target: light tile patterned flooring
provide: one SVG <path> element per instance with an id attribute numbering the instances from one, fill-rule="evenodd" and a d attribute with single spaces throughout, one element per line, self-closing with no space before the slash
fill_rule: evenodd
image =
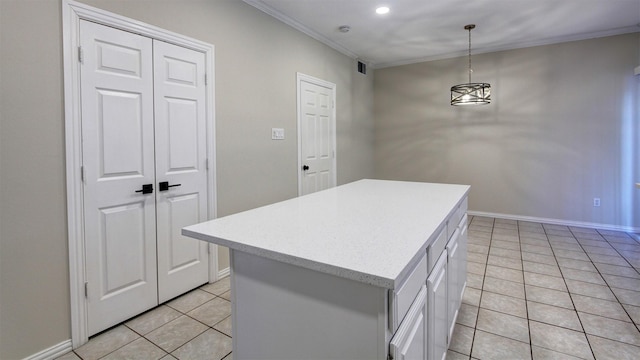
<path id="1" fill-rule="evenodd" d="M 447 359 L 640 359 L 640 242 L 637 234 L 480 217 L 471 217 L 468 235 L 468 281 Z"/>
<path id="2" fill-rule="evenodd" d="M 57 359 L 59 360 L 130 359 L 150 360 L 157 359 L 169 360 L 174 359 L 199 359 L 232 360 L 230 285 L 228 277 L 215 283 L 204 285 L 194 290 L 91 338 L 89 342 L 75 350 Z"/>
<path id="3" fill-rule="evenodd" d="M 448 354 L 447 360 L 470 359 L 640 359 L 640 238 L 637 234 L 480 217 L 469 217 L 468 282 Z M 231 359 L 231 332 L 229 292 L 229 278 L 213 284 L 208 284 L 92 338 L 89 343 L 58 359 Z"/>

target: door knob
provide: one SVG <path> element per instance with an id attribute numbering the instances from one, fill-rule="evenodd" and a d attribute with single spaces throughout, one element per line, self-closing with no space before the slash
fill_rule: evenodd
<path id="1" fill-rule="evenodd" d="M 170 187 L 177 187 L 182 185 L 180 184 L 168 185 L 170 184 L 166 181 L 163 182 L 159 182 L 159 191 L 165 191 L 169 190 Z"/>
<path id="2" fill-rule="evenodd" d="M 309 170 L 309 166 L 307 165 L 303 165 L 302 170 L 305 171 Z"/>
<path id="3" fill-rule="evenodd" d="M 137 193 L 148 194 L 153 192 L 153 185 L 151 184 L 144 184 L 143 186 L 142 184 L 142 189 L 134 191 Z"/>

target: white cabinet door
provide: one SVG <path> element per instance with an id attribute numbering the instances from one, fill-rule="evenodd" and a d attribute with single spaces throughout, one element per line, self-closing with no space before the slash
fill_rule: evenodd
<path id="1" fill-rule="evenodd" d="M 428 360 L 441 360 L 445 358 L 448 346 L 448 327 L 447 304 L 447 251 L 445 250 L 439 258 L 427 280 L 427 338 Z"/>
<path id="2" fill-rule="evenodd" d="M 397 332 L 391 340 L 390 345 L 390 353 L 394 360 L 426 360 L 426 354 L 426 305 L 427 289 L 424 284 L 421 289 L 410 308 L 406 316 L 400 325 Z"/>
<path id="3" fill-rule="evenodd" d="M 462 267 L 461 260 L 461 248 L 459 242 L 460 231 L 457 229 L 448 243 L 446 248 L 448 257 L 447 266 L 447 279 L 448 297 L 447 301 L 448 325 L 448 334 L 450 339 L 452 335 L 461 300 L 460 293 L 460 288 L 462 284 L 460 282 L 460 272 Z"/>
<path id="4" fill-rule="evenodd" d="M 82 127 L 82 150 L 84 174 L 84 223 L 88 324 L 88 334 L 94 334 L 157 305 L 156 242 L 156 223 L 155 192 L 145 193 L 141 191 L 144 184 L 155 188 L 152 48 L 152 39 L 86 21 L 80 21 L 80 30 L 84 61 L 81 65 Z"/>
<path id="5" fill-rule="evenodd" d="M 159 303 L 161 303 L 196 287 L 208 281 L 208 273 L 207 242 L 181 236 L 181 228 L 207 220 L 207 191 L 206 148 L 207 144 L 205 96 L 205 57 L 203 53 L 160 41 L 154 40 L 155 122 L 157 201 L 158 292 Z"/>
<path id="6" fill-rule="evenodd" d="M 459 284 L 459 290 L 460 302 L 463 295 L 467 280 L 467 255 L 468 231 L 467 218 L 466 213 L 461 222 L 461 230 L 458 242 L 459 244 L 459 257 L 460 261 L 459 278 L 458 280 Z"/>

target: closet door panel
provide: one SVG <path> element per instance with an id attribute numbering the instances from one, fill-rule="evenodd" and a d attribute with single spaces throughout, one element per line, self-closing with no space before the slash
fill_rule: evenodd
<path id="1" fill-rule="evenodd" d="M 143 184 L 153 185 L 155 181 L 152 53 L 152 39 L 82 20 L 80 24 L 81 44 L 84 59 L 80 65 L 81 82 L 82 150 L 84 177 L 83 199 L 88 326 L 88 333 L 92 335 L 157 305 L 156 240 L 156 211 L 154 193 L 142 193 Z"/>
<path id="2" fill-rule="evenodd" d="M 155 116 L 156 170 L 158 187 L 157 200 L 158 234 L 158 291 L 160 303 L 170 299 L 208 281 L 208 266 L 207 243 L 182 236 L 180 232 L 182 227 L 198 223 L 207 220 L 206 115 L 205 99 L 206 94 L 205 77 L 205 57 L 202 53 L 160 41 L 154 41 Z"/>

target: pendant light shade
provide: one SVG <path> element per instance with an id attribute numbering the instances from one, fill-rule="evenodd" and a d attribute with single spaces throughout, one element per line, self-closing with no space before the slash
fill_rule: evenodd
<path id="1" fill-rule="evenodd" d="M 451 86 L 451 105 L 468 105 L 489 104 L 491 101 L 490 90 L 490 84 L 486 83 L 468 83 Z"/>
<path id="2" fill-rule="evenodd" d="M 468 55 L 469 73 L 469 82 L 464 84 L 455 85 L 451 87 L 451 105 L 476 105 L 489 104 L 491 101 L 491 86 L 487 83 L 471 83 L 471 76 L 472 71 L 471 66 L 471 30 L 475 28 L 475 24 L 469 24 L 464 27 L 464 29 L 469 31 L 469 50 Z"/>

